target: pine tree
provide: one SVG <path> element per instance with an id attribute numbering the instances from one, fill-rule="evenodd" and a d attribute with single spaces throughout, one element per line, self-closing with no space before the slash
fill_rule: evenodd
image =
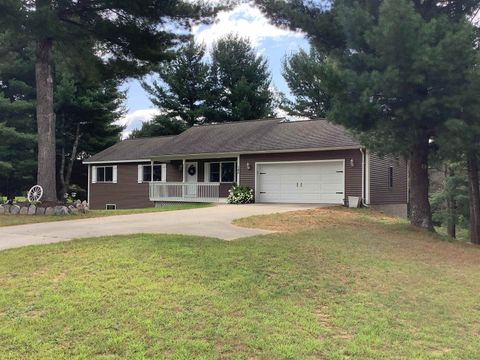
<path id="1" fill-rule="evenodd" d="M 288 105 L 287 109 L 291 114 L 312 117 L 325 117 L 330 106 L 331 98 L 328 88 L 328 82 L 326 80 L 329 73 L 327 69 L 327 58 L 323 56 L 312 46 L 309 53 L 302 50 L 285 58 L 283 62 L 283 75 L 294 98 L 294 102 Z"/>
<path id="2" fill-rule="evenodd" d="M 102 150 L 114 144 L 119 140 L 123 127 L 115 124 L 124 113 L 123 108 L 123 102 L 125 98 L 125 94 L 118 91 L 118 81 L 111 80 L 101 82 L 84 79 L 76 80 L 71 72 L 66 68 L 62 66 L 62 72 L 57 75 L 55 90 L 55 111 L 58 124 L 56 133 L 57 143 L 57 157 L 60 161 L 58 165 L 59 191 L 58 197 L 62 198 L 69 189 L 71 183 L 72 173 L 75 164 L 80 162 L 85 156 Z"/>
<path id="3" fill-rule="evenodd" d="M 428 161 L 430 153 L 430 143 L 458 108 L 459 103 L 455 101 L 455 95 L 466 78 L 472 61 L 472 30 L 467 20 L 479 7 L 478 1 L 467 0 L 451 1 L 393 0 L 337 0 L 326 6 L 314 2 L 297 0 L 287 2 L 261 1 L 257 4 L 278 24 L 304 30 L 314 46 L 327 55 L 334 64 L 328 86 L 332 101 L 329 118 L 363 134 L 362 141 L 374 150 L 399 154 L 409 158 L 411 182 L 410 196 L 411 222 L 417 226 L 433 230 L 429 200 Z"/>
<path id="4" fill-rule="evenodd" d="M 187 129 L 186 123 L 182 120 L 175 119 L 165 115 L 156 115 L 152 120 L 143 123 L 140 129 L 133 130 L 129 137 L 132 138 L 140 138 L 156 136 L 161 136 L 176 135 L 182 132 Z"/>
<path id="5" fill-rule="evenodd" d="M 270 76 L 267 61 L 263 56 L 257 54 L 249 41 L 238 36 L 230 34 L 216 42 L 213 46 L 211 54 L 212 61 L 209 79 L 209 94 L 207 101 L 206 120 L 210 122 L 219 122 L 257 119 L 272 115 L 272 103 L 273 95 L 270 89 Z"/>
<path id="6" fill-rule="evenodd" d="M 166 113 L 171 118 L 178 118 L 184 121 L 188 126 L 192 126 L 203 121 L 205 105 L 205 100 L 208 91 L 206 82 L 209 66 L 204 62 L 205 50 L 205 46 L 196 44 L 193 40 L 179 49 L 175 54 L 174 59 L 170 62 L 159 65 L 158 75 L 161 81 L 153 81 L 152 86 L 146 83 L 142 84 L 149 94 L 152 102 L 159 110 Z"/>
<path id="7" fill-rule="evenodd" d="M 52 67 L 54 50 L 62 55 L 64 59 L 75 64 L 76 69 L 93 69 L 102 74 L 108 73 L 126 76 L 144 74 L 152 61 L 158 62 L 171 56 L 169 49 L 187 38 L 179 29 L 187 27 L 194 21 L 205 15 L 211 15 L 210 9 L 184 1 L 136 0 L 109 1 L 105 0 L 81 1 L 31 0 L 13 0 L 0 2 L 0 28 L 9 30 L 16 35 L 18 42 L 34 48 L 36 83 L 38 146 L 38 163 L 37 182 L 44 187 L 44 200 L 51 201 L 56 199 L 55 149 L 55 126 Z"/>

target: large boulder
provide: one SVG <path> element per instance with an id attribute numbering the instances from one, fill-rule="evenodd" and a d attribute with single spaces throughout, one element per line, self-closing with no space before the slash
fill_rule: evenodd
<path id="1" fill-rule="evenodd" d="M 45 210 L 45 215 L 54 215 L 55 213 L 55 211 L 53 207 L 47 207 Z"/>
<path id="2" fill-rule="evenodd" d="M 31 204 L 28 209 L 28 215 L 35 215 L 36 213 L 36 211 L 37 207 L 33 204 Z"/>
<path id="3" fill-rule="evenodd" d="M 20 206 L 16 205 L 11 205 L 9 210 L 10 214 L 15 215 L 19 214 L 21 210 Z"/>
<path id="4" fill-rule="evenodd" d="M 28 213 L 28 207 L 24 206 L 23 205 L 20 209 L 20 215 L 27 215 Z"/>
<path id="5" fill-rule="evenodd" d="M 7 204 L 3 204 L 5 205 L 2 205 L 4 209 L 4 214 L 10 214 L 10 211 L 11 205 Z"/>
<path id="6" fill-rule="evenodd" d="M 0 215 L 3 215 L 5 213 L 5 209 L 3 205 L 0 205 Z"/>
<path id="7" fill-rule="evenodd" d="M 37 207 L 36 210 L 36 215 L 44 215 L 46 210 L 44 207 Z"/>

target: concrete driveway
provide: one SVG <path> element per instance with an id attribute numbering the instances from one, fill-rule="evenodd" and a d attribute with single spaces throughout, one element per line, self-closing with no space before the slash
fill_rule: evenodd
<path id="1" fill-rule="evenodd" d="M 0 227 L 0 250 L 25 246 L 67 241 L 80 238 L 141 233 L 170 233 L 213 237 L 228 240 L 268 233 L 270 231 L 243 228 L 232 225 L 232 220 L 248 216 L 302 210 L 319 206 L 320 205 L 276 204 L 231 205 L 221 204 L 212 207 L 193 209 L 141 214 L 113 216 L 109 217 L 62 221 L 14 226 Z"/>

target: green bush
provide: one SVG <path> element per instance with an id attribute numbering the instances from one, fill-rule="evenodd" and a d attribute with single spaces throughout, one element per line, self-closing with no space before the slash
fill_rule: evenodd
<path id="1" fill-rule="evenodd" d="M 233 184 L 233 185 L 229 190 L 229 194 L 227 198 L 227 202 L 230 204 L 244 204 L 253 203 L 254 201 L 254 194 L 253 189 L 247 186 L 239 186 L 235 184 Z"/>

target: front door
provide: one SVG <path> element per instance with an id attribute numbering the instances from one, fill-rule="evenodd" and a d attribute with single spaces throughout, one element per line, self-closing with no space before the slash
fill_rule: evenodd
<path id="1" fill-rule="evenodd" d="M 185 165 L 185 179 L 186 183 L 192 183 L 191 185 L 187 184 L 185 187 L 185 196 L 188 197 L 196 197 L 197 193 L 198 171 L 198 163 L 196 162 L 186 162 Z"/>

